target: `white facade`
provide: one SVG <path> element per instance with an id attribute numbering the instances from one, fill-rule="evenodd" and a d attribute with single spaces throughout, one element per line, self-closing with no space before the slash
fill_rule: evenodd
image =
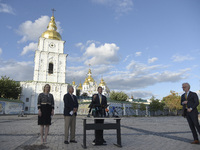
<path id="1" fill-rule="evenodd" d="M 56 25 L 54 20 L 54 16 L 52 16 L 50 22 L 48 26 L 48 30 L 44 32 L 40 38 L 39 39 L 38 47 L 36 51 L 35 52 L 35 56 L 34 63 L 35 61 L 33 80 L 34 81 L 20 82 L 22 88 L 22 92 L 20 97 L 23 102 L 24 102 L 25 106 L 25 113 L 31 114 L 35 114 L 38 112 L 37 105 L 37 99 L 39 94 L 43 92 L 43 88 L 45 84 L 49 84 L 51 86 L 51 90 L 50 93 L 53 94 L 55 103 L 55 113 L 58 114 L 62 114 L 64 108 L 63 97 L 67 92 L 67 88 L 68 84 L 65 83 L 66 79 L 66 60 L 67 54 L 64 54 L 64 45 L 65 41 L 62 41 L 60 36 L 58 32 L 56 32 Z M 75 90 L 74 89 L 76 95 L 76 86 L 74 86 Z"/>

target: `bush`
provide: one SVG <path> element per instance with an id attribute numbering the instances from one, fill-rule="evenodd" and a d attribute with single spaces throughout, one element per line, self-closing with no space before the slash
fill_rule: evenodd
<path id="1" fill-rule="evenodd" d="M 119 92 L 111 91 L 110 95 L 110 99 L 113 100 L 122 101 L 126 101 L 128 99 L 128 95 L 121 91 L 122 92 Z"/>
<path id="2" fill-rule="evenodd" d="M 21 94 L 21 90 L 20 83 L 13 80 L 8 77 L 4 76 L 1 76 L 0 83 L 0 97 L 5 98 L 18 99 L 20 94 Z"/>

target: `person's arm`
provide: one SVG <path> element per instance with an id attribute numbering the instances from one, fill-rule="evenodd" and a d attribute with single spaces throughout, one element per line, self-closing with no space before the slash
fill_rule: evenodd
<path id="1" fill-rule="evenodd" d="M 186 105 L 188 101 L 186 101 L 184 95 L 185 97 L 184 93 L 181 97 L 181 104 L 182 106 Z"/>
<path id="2" fill-rule="evenodd" d="M 53 117 L 54 113 L 54 98 L 52 94 L 52 100 L 51 102 L 52 110 L 51 114 Z"/>
<path id="3" fill-rule="evenodd" d="M 41 116 L 42 115 L 41 110 L 41 94 L 39 94 L 37 103 L 38 109 L 38 115 Z"/>
<path id="4" fill-rule="evenodd" d="M 92 108 L 94 106 L 96 95 L 93 95 L 92 98 L 91 104 L 90 104 Z"/>
<path id="5" fill-rule="evenodd" d="M 75 101 L 75 103 L 74 110 L 73 110 L 75 114 L 78 110 L 78 104 L 79 106 L 78 101 L 76 96 L 73 96 L 73 97 Z"/>
<path id="6" fill-rule="evenodd" d="M 190 107 L 192 110 L 196 108 L 199 104 L 199 100 L 197 95 L 198 94 L 194 93 L 192 98 L 194 99 L 194 104 Z"/>
<path id="7" fill-rule="evenodd" d="M 68 109 L 70 108 L 68 99 L 67 95 L 64 95 L 63 101 L 64 99 L 64 104 L 65 108 L 69 108 Z"/>

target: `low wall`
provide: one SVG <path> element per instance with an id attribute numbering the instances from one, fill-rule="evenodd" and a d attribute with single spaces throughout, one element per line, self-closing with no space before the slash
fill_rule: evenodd
<path id="1" fill-rule="evenodd" d="M 112 101 L 109 105 L 108 110 L 109 108 L 109 115 L 112 116 L 114 111 L 115 111 L 115 115 L 116 114 L 119 116 L 166 116 L 181 115 L 182 111 L 183 110 L 178 111 L 177 113 L 173 112 L 169 112 L 169 110 L 165 110 L 161 111 L 160 110 L 155 112 L 149 111 L 149 107 L 147 106 L 146 105 L 146 110 L 142 111 L 139 109 L 133 109 L 132 104 L 122 103 L 112 103 Z M 89 111 L 89 107 L 88 109 L 89 104 L 80 104 L 79 107 L 78 111 L 78 115 L 87 115 Z"/>
<path id="2" fill-rule="evenodd" d="M 22 111 L 23 107 L 23 103 L 12 102 L 0 101 L 0 115 L 5 114 L 18 114 Z"/>

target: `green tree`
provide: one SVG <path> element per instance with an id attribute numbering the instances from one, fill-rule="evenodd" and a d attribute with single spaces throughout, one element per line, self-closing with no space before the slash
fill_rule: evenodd
<path id="1" fill-rule="evenodd" d="M 152 100 L 152 101 L 149 106 L 150 111 L 156 112 L 156 111 L 160 110 L 160 104 L 159 100 Z"/>
<path id="2" fill-rule="evenodd" d="M 142 103 L 141 103 L 139 108 L 141 111 L 145 111 L 146 109 L 146 105 Z"/>
<path id="3" fill-rule="evenodd" d="M 132 106 L 134 110 L 138 109 L 138 104 L 136 103 L 132 103 Z"/>
<path id="4" fill-rule="evenodd" d="M 17 99 L 18 99 L 20 94 L 21 94 L 21 90 L 20 83 L 13 80 L 8 77 L 4 76 L 1 76 L 0 83 L 0 97 L 4 98 Z"/>
<path id="5" fill-rule="evenodd" d="M 176 115 L 178 111 L 178 110 L 182 109 L 181 102 L 181 96 L 177 95 L 179 94 L 174 91 L 170 91 L 170 95 L 169 95 L 165 97 L 164 96 L 162 101 L 164 102 L 166 106 L 169 110 L 170 111 L 176 111 Z"/>
<path id="6" fill-rule="evenodd" d="M 110 95 L 110 99 L 113 100 L 122 101 L 126 101 L 128 99 L 128 95 L 121 91 L 122 92 L 119 92 L 111 91 Z"/>
<path id="7" fill-rule="evenodd" d="M 161 110 L 161 112 L 164 108 L 164 103 L 160 102 L 157 98 L 156 100 L 154 96 L 152 96 L 151 101 L 152 101 L 149 106 L 150 111 L 154 112 L 154 113 L 159 110 Z"/>

